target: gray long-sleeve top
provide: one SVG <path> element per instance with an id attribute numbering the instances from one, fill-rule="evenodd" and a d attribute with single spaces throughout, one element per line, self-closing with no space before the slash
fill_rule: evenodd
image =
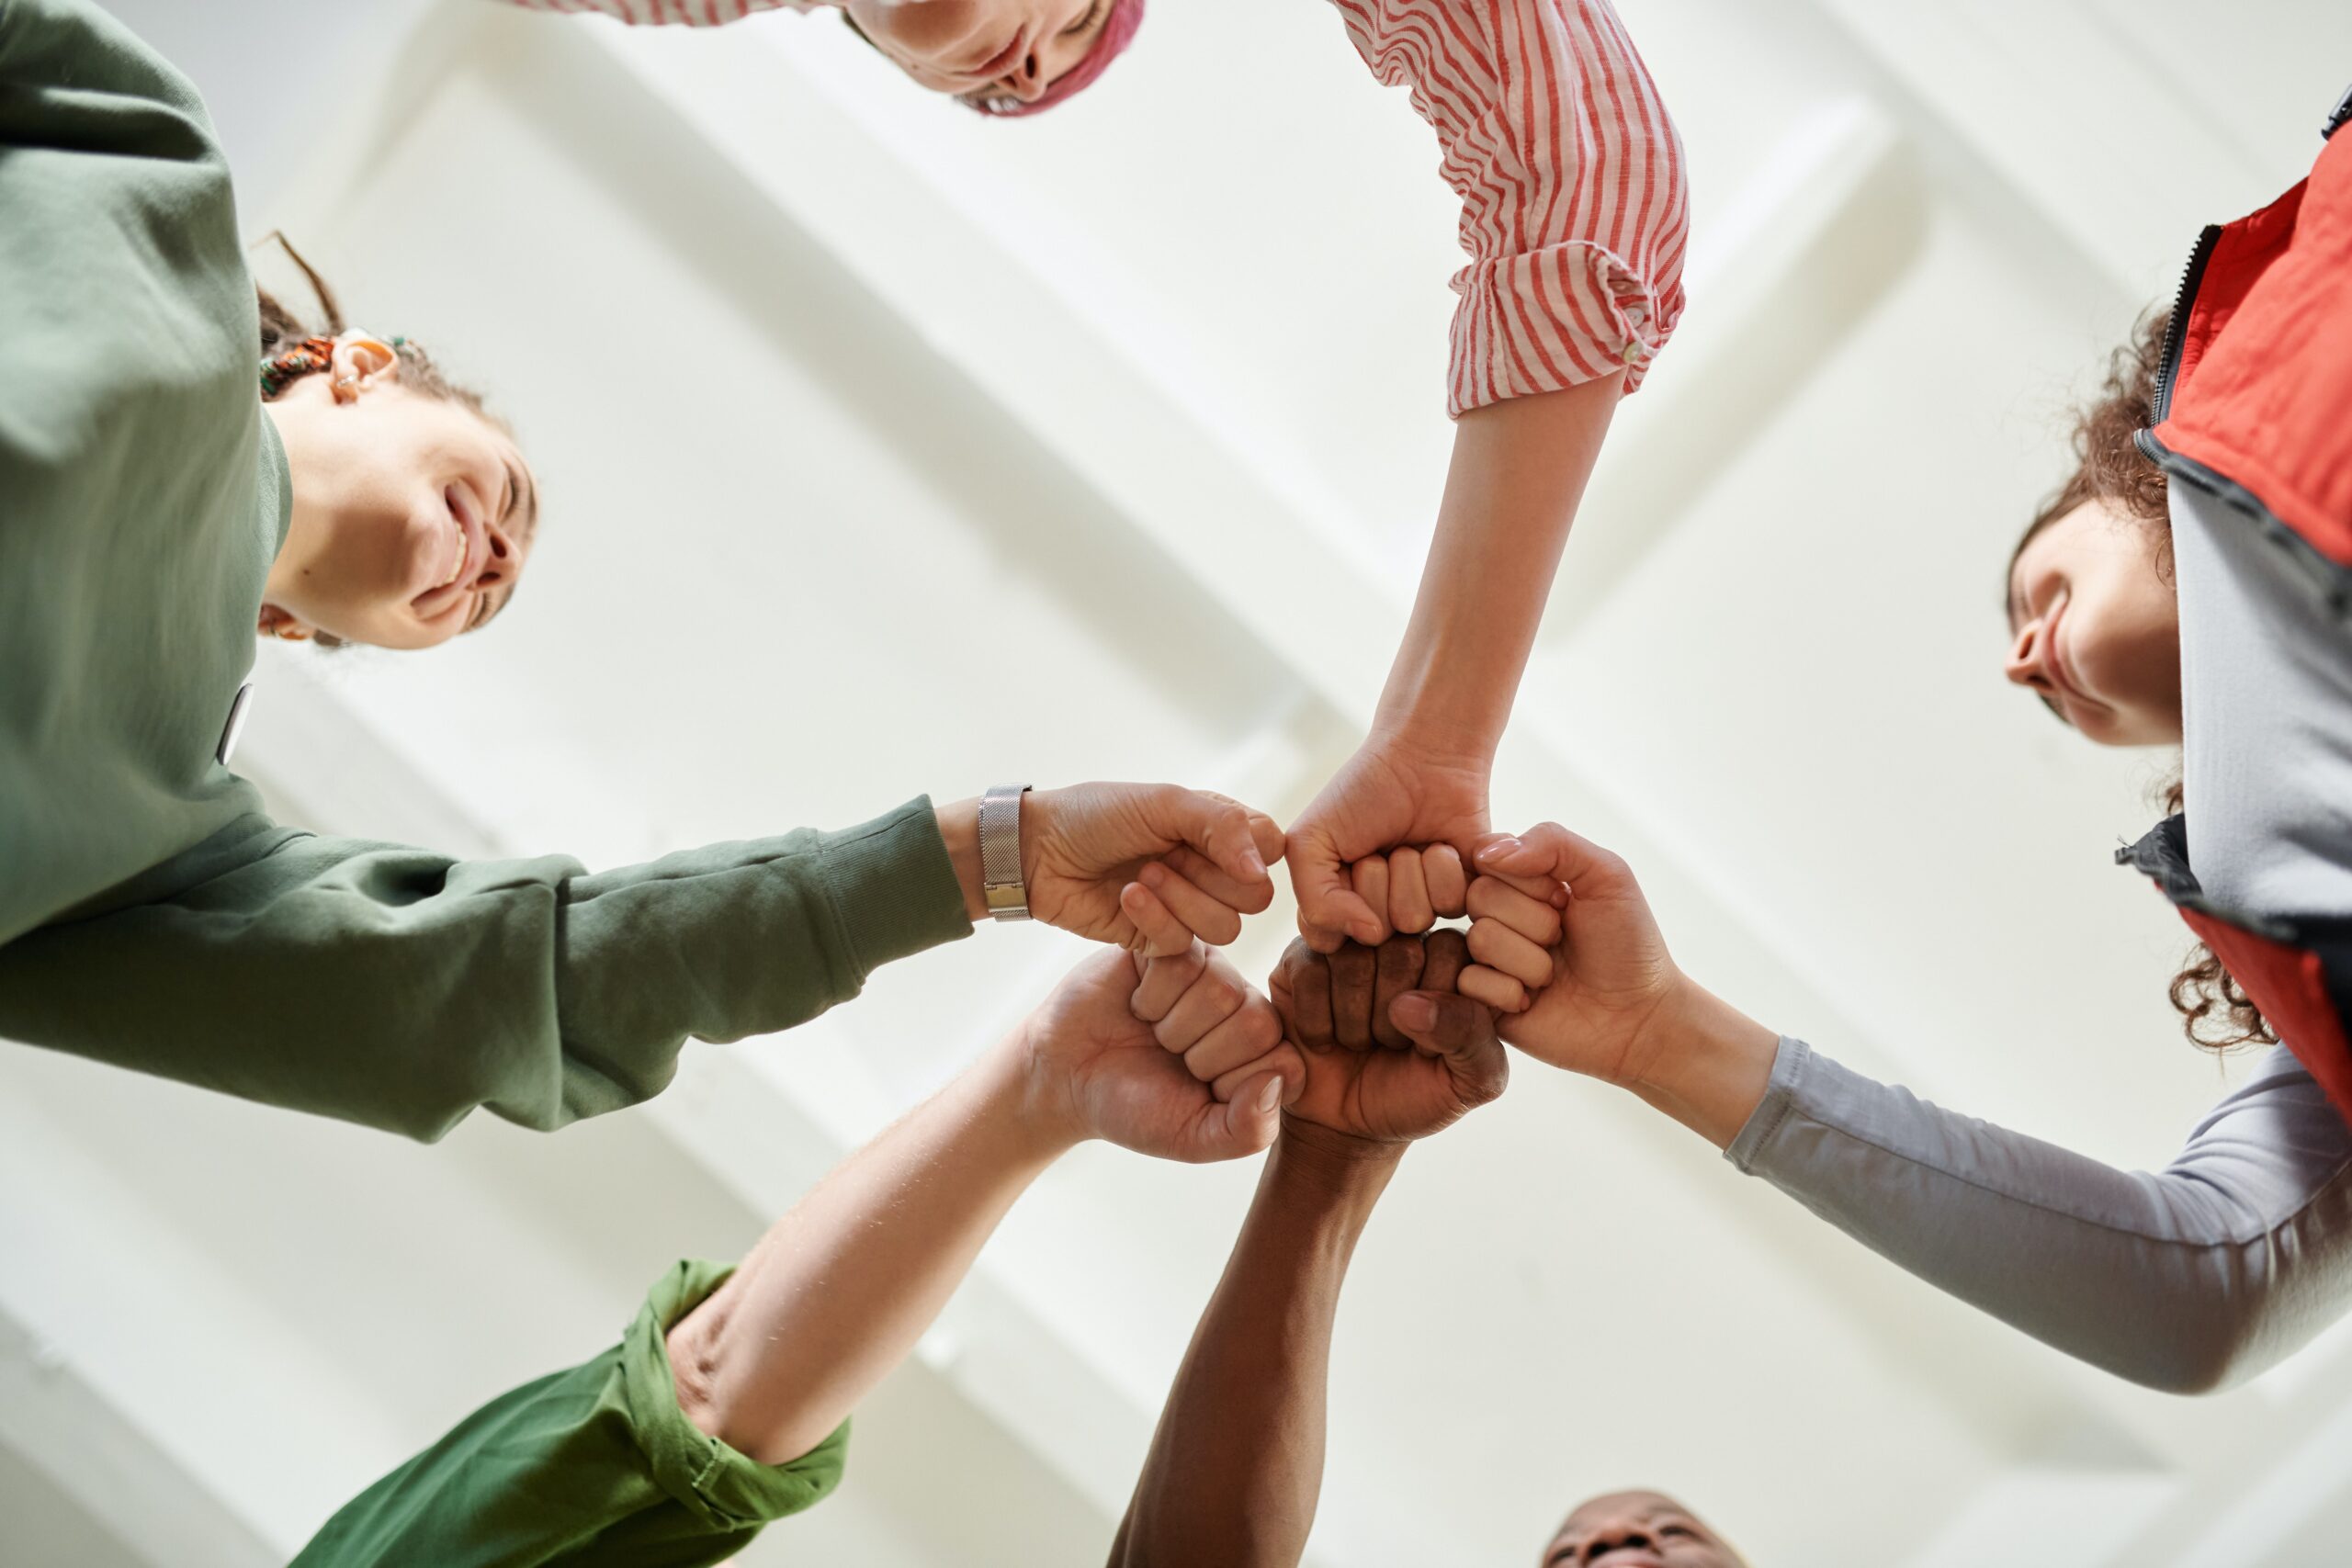
<path id="1" fill-rule="evenodd" d="M 1767 1094 L 1726 1155 L 1736 1168 L 1765 1179 L 1897 1265 L 2056 1348 L 2133 1382 L 2171 1393 L 2205 1393 L 2242 1381 L 2285 1358 L 2352 1307 L 2352 1133 L 2308 1073 L 2281 1047 L 2202 1120 L 2176 1158 L 2158 1173 L 2128 1171 L 1941 1108 L 1849 1070 L 1794 1039 L 1781 1039 Z"/>
<path id="2" fill-rule="evenodd" d="M 2173 1393 L 2204 1393 L 2243 1381 L 2283 1359 L 2352 1308 L 2352 1130 L 2287 1048 L 2275 1049 L 2250 1080 L 2214 1107 L 2163 1171 L 2132 1173 L 1928 1103 L 1782 1038 L 1766 1096 L 1726 1155 L 1742 1170 L 1762 1178 L 1901 1267 L 2063 1350 L 2133 1382 Z M 2352 643 L 2270 539 L 2201 490 L 2174 483 L 2170 508 L 2180 615 L 2189 858 L 2206 893 L 2227 908 L 2294 917 L 2352 917 Z"/>

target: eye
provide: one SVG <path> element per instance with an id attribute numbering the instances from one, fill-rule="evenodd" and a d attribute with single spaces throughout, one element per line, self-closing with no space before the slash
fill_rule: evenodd
<path id="1" fill-rule="evenodd" d="M 1077 21 L 1063 30 L 1063 37 L 1076 37 L 1088 31 L 1099 20 L 1108 0 L 1093 0 L 1093 2 Z"/>

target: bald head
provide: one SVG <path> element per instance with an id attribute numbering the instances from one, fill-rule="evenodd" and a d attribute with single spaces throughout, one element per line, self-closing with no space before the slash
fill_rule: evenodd
<path id="1" fill-rule="evenodd" d="M 1544 1568 L 1747 1568 L 1742 1559 L 1686 1506 L 1662 1493 L 1630 1491 L 1595 1496 L 1577 1506 L 1561 1524 L 1541 1559 Z"/>

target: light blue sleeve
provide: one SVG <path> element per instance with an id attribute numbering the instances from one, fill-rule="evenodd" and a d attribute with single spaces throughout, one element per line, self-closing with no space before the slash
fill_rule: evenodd
<path id="1" fill-rule="evenodd" d="M 1932 1104 L 1846 1069 L 1797 1040 L 1782 1038 L 1766 1096 L 1725 1156 L 1738 1169 L 1764 1179 L 1903 1269 L 2056 1348 L 2135 1382 L 2171 1393 L 2203 1393 L 2239 1382 L 2278 1362 L 2352 1308 L 2352 1131 L 2287 1050 L 2274 1050 L 2251 1079 L 2212 1108 L 2172 1162 L 2157 1173 L 2126 1171 Z"/>

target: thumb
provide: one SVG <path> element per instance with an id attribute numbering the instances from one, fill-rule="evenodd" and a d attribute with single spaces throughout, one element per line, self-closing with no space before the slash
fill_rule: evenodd
<path id="1" fill-rule="evenodd" d="M 1464 1107 L 1474 1107 L 1498 1098 L 1508 1081 L 1510 1062 L 1498 1035 L 1495 1015 L 1489 1009 L 1465 997 L 1415 990 L 1396 998 L 1391 1005 L 1390 1021 L 1408 1037 L 1420 1054 L 1444 1060 Z"/>
<path id="2" fill-rule="evenodd" d="M 1375 944 L 1385 933 L 1385 920 L 1355 892 L 1347 871 L 1328 837 L 1313 828 L 1295 829 L 1287 839 L 1287 858 L 1303 934 L 1317 951 L 1331 952 L 1342 936 L 1353 935 L 1357 940 Z"/>
<path id="3" fill-rule="evenodd" d="M 1493 1013 L 1483 1005 L 1459 995 L 1414 990 L 1396 997 L 1390 1007 L 1390 1021 L 1424 1055 L 1438 1056 L 1461 1056 L 1497 1038 Z"/>
<path id="4" fill-rule="evenodd" d="M 1609 884 L 1632 881 L 1630 868 L 1614 853 L 1555 823 L 1546 822 L 1516 838 L 1504 836 L 1481 842 L 1474 853 L 1479 868 L 1521 876 L 1545 877 L 1572 886 L 1585 885 L 1596 892 L 1606 891 Z"/>
<path id="5" fill-rule="evenodd" d="M 1209 791 L 1176 790 L 1171 825 L 1175 836 L 1239 881 L 1255 883 L 1270 881 L 1266 855 L 1261 850 L 1252 814 L 1238 803 Z"/>
<path id="6" fill-rule="evenodd" d="M 1227 1102 L 1204 1105 L 1195 1119 L 1189 1145 L 1182 1156 L 1197 1164 L 1232 1159 L 1262 1150 L 1271 1145 L 1278 1130 L 1284 1083 L 1279 1074 L 1266 1073 L 1248 1081 Z"/>

